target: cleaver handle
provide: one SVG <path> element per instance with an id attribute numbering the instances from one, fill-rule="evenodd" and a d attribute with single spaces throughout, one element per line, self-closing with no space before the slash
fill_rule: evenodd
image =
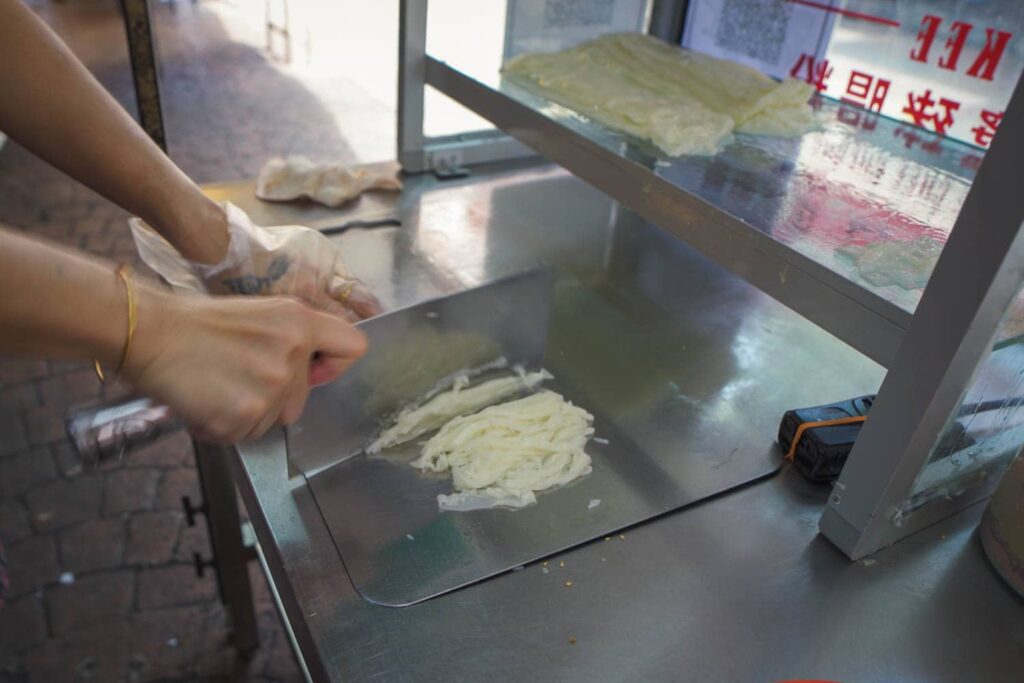
<path id="1" fill-rule="evenodd" d="M 119 458 L 132 449 L 149 443 L 167 433 L 181 428 L 184 424 L 168 407 L 143 398 L 108 403 L 74 411 L 67 416 L 66 423 L 67 433 L 76 451 L 85 463 L 94 464 L 113 458 Z"/>

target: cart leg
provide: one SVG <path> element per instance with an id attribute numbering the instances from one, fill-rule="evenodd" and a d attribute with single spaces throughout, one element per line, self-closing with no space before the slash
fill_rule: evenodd
<path id="1" fill-rule="evenodd" d="M 244 545 L 237 503 L 237 495 L 228 460 L 231 455 L 222 448 L 194 440 L 194 447 L 213 556 L 211 563 L 215 569 L 221 599 L 230 614 L 234 645 L 239 654 L 247 655 L 259 646 L 259 638 L 248 568 L 249 561 L 255 557 L 254 549 Z"/>
<path id="2" fill-rule="evenodd" d="M 122 8 L 140 123 L 142 127 L 158 146 L 166 152 L 167 146 L 159 81 L 158 54 L 151 19 L 150 0 L 121 0 Z"/>

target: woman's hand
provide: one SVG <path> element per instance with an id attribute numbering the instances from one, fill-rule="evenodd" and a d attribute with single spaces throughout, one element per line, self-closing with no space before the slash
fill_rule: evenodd
<path id="1" fill-rule="evenodd" d="M 138 329 L 124 371 L 125 379 L 143 393 L 168 404 L 203 439 L 224 444 L 256 438 L 275 425 L 289 424 L 297 419 L 302 411 L 311 385 L 332 381 L 366 352 L 366 341 L 363 334 L 339 317 L 315 310 L 293 299 L 279 298 L 210 297 L 168 294 L 149 288 L 140 293 Z"/>
<path id="2" fill-rule="evenodd" d="M 374 316 L 380 312 L 380 304 L 366 286 L 347 271 L 337 246 L 317 230 L 301 226 L 262 227 L 254 224 L 242 209 L 225 202 L 212 214 L 192 219 L 190 234 L 214 236 L 227 234 L 228 242 L 215 259 L 207 261 L 190 259 L 166 241 L 157 236 L 151 228 L 138 218 L 131 219 L 130 224 L 140 256 L 149 266 L 177 289 L 206 292 L 213 294 L 260 295 L 264 296 L 283 295 L 297 297 L 319 309 L 336 313 L 354 321 Z M 185 228 L 171 230 L 165 225 L 160 227 L 160 233 L 186 234 Z"/>

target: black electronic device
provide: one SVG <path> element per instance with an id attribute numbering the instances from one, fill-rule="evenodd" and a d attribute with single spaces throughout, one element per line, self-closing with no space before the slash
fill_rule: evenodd
<path id="1" fill-rule="evenodd" d="M 778 435 L 778 443 L 799 472 L 809 480 L 817 482 L 831 482 L 837 479 L 875 400 L 876 395 L 868 395 L 829 404 L 787 411 L 782 418 Z M 956 453 L 976 443 L 959 419 L 946 432 L 937 448 L 943 452 Z M 1007 408 L 1024 403 L 1024 397 L 1015 397 L 1006 400 L 988 401 L 962 405 L 959 412 L 960 417 L 974 413 Z"/>

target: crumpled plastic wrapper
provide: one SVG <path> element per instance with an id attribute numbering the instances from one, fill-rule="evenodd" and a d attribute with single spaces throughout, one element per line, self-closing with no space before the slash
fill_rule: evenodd
<path id="1" fill-rule="evenodd" d="M 285 295 L 298 297 L 318 308 L 341 314 L 352 321 L 376 315 L 380 310 L 380 304 L 364 285 L 349 273 L 336 246 L 320 232 L 304 226 L 261 227 L 254 224 L 245 212 L 227 201 L 222 206 L 227 216 L 230 241 L 227 254 L 220 263 L 210 265 L 189 261 L 141 219 L 132 217 L 129 222 L 138 251 L 143 261 L 173 287 L 178 290 L 215 294 L 258 295 Z"/>
<path id="2" fill-rule="evenodd" d="M 351 168 L 338 163 L 316 163 L 303 156 L 294 156 L 286 159 L 276 158 L 267 162 L 261 170 L 257 180 L 256 195 L 259 199 L 270 201 L 290 201 L 306 197 L 330 207 L 337 207 L 370 190 L 399 191 L 403 188 L 398 175 L 400 168 L 396 165 Z"/>

